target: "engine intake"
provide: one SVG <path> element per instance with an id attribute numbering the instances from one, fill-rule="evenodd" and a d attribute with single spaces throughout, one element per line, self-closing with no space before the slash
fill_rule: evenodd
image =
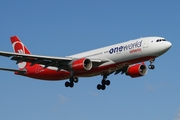
<path id="1" fill-rule="evenodd" d="M 128 75 L 133 78 L 138 77 L 144 76 L 147 72 L 147 69 L 145 65 L 141 64 L 135 64 L 137 65 L 130 66 L 127 71 L 126 74 L 127 75 Z"/>
<path id="2" fill-rule="evenodd" d="M 71 66 L 72 70 L 76 73 L 87 72 L 85 71 L 91 70 L 92 66 L 92 63 L 90 59 L 84 58 L 80 58 L 82 59 L 78 59 L 72 62 Z"/>

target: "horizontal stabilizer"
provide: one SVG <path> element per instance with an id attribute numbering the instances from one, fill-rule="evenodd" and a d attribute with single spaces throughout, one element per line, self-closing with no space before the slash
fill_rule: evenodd
<path id="1" fill-rule="evenodd" d="M 0 68 L 0 70 L 9 71 L 13 72 L 17 72 L 23 74 L 27 71 L 25 70 L 19 70 L 6 68 Z"/>

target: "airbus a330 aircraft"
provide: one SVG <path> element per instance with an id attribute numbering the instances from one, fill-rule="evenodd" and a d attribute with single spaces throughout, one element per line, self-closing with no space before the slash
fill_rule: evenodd
<path id="1" fill-rule="evenodd" d="M 155 59 L 169 50 L 172 45 L 171 43 L 165 40 L 165 38 L 159 37 L 146 37 L 133 40 L 97 49 L 77 54 L 66 57 L 59 57 L 47 56 L 35 55 L 31 54 L 27 48 L 20 40 L 17 36 L 11 36 L 11 40 L 14 52 L 10 52 L 0 51 L 1 56 L 9 57 L 13 60 L 18 64 L 19 69 L 0 68 L 0 70 L 11 71 L 18 75 L 20 75 L 43 80 L 62 80 L 69 79 L 69 81 L 66 81 L 65 84 L 66 87 L 73 87 L 74 83 L 78 83 L 78 78 L 83 77 L 90 77 L 99 75 L 103 76 L 101 83 L 97 85 L 97 90 L 105 90 L 106 86 L 110 85 L 110 80 L 106 80 L 109 75 L 114 73 L 115 75 L 119 73 L 123 74 L 124 73 L 129 76 L 133 78 L 143 76 L 147 73 L 147 68 L 143 61 L 150 61 L 149 69 L 154 69 L 155 67 L 153 63 Z"/>

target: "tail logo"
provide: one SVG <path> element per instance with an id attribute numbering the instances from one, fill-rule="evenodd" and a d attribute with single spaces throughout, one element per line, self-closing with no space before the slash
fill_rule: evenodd
<path id="1" fill-rule="evenodd" d="M 12 44 L 15 54 L 16 53 L 25 54 L 25 46 L 23 45 L 24 44 L 19 41 L 17 41 Z M 19 70 L 20 69 L 22 69 L 26 67 L 27 63 L 25 62 L 22 62 L 18 63 Z"/>
<path id="2" fill-rule="evenodd" d="M 15 53 L 25 54 L 25 48 L 23 44 L 21 42 L 17 41 L 12 44 L 14 45 L 12 45 Z"/>

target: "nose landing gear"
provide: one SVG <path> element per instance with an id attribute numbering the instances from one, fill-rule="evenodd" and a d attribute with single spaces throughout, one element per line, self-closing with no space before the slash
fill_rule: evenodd
<path id="1" fill-rule="evenodd" d="M 150 65 L 147 67 L 150 69 L 154 69 L 155 68 L 155 64 L 154 66 L 153 63 L 155 60 L 155 58 L 151 59 L 150 60 Z"/>

